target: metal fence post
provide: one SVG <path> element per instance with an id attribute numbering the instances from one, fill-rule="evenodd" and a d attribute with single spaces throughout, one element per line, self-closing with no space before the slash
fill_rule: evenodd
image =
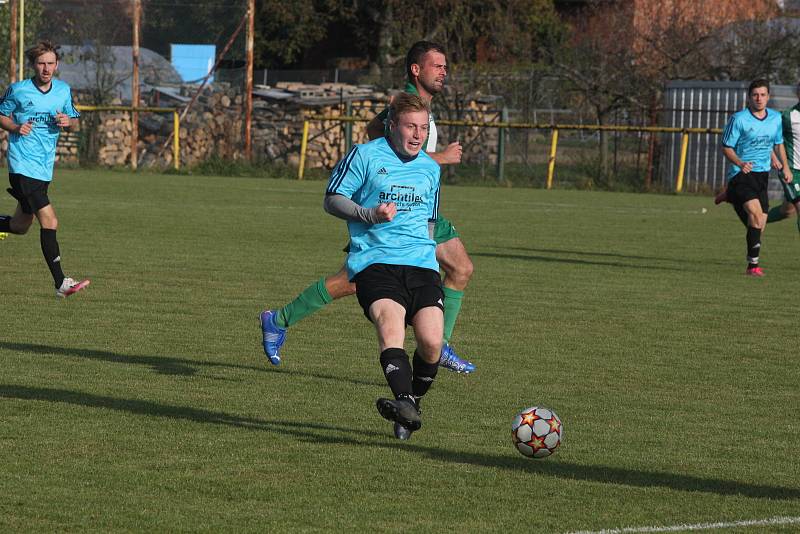
<path id="1" fill-rule="evenodd" d="M 497 165 L 497 182 L 504 182 L 504 170 L 505 148 L 505 138 L 506 130 L 504 126 L 500 126 L 498 136 Z M 508 123 L 508 109 L 504 106 L 501 111 L 501 123 Z"/>
<path id="2" fill-rule="evenodd" d="M 174 169 L 177 170 L 180 168 L 180 119 L 179 114 L 176 110 L 173 114 L 173 151 Z"/>
<path id="3" fill-rule="evenodd" d="M 546 189 L 551 189 L 553 181 L 557 147 L 559 130 L 557 128 L 553 128 L 552 132 L 552 136 L 550 154 L 548 162 L 548 171 L 547 176 Z"/>
<path id="4" fill-rule="evenodd" d="M 345 137 L 345 154 L 349 153 L 350 149 L 352 148 L 353 142 L 353 124 L 351 121 L 347 121 L 344 123 Z M 348 118 L 352 116 L 352 101 L 347 101 L 345 105 L 345 113 Z"/>
<path id="5" fill-rule="evenodd" d="M 688 148 L 689 134 L 687 131 L 683 131 L 681 141 L 681 148 L 678 172 L 676 183 L 676 193 L 681 193 L 683 188 L 685 170 Z"/>
<path id="6" fill-rule="evenodd" d="M 298 172 L 298 180 L 302 180 L 304 176 L 304 171 L 306 155 L 308 141 L 309 129 L 309 120 L 304 120 L 303 130 L 301 144 L 299 165 Z"/>

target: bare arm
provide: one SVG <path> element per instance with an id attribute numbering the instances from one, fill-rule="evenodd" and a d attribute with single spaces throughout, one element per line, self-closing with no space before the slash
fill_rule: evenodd
<path id="1" fill-rule="evenodd" d="M 743 173 L 747 174 L 752 171 L 752 162 L 744 162 L 740 159 L 732 147 L 723 146 L 722 151 L 723 155 L 733 164 L 741 168 Z"/>
<path id="2" fill-rule="evenodd" d="M 457 164 L 461 162 L 462 152 L 462 148 L 459 141 L 450 143 L 444 151 L 436 152 L 428 152 L 426 153 L 440 165 L 453 164 Z"/>
<path id="3" fill-rule="evenodd" d="M 777 152 L 782 165 L 783 180 L 787 183 L 791 183 L 793 179 L 793 176 L 790 168 L 789 167 L 787 155 L 785 149 L 784 144 L 780 143 L 782 144 L 775 145 L 775 149 Z"/>
<path id="4" fill-rule="evenodd" d="M 29 134 L 32 130 L 32 124 L 28 122 L 23 124 L 16 124 L 11 116 L 0 115 L 0 128 L 7 131 L 11 133 L 17 133 L 24 136 Z"/>

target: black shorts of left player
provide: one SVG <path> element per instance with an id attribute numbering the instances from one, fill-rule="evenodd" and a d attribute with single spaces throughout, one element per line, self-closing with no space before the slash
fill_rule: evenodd
<path id="1" fill-rule="evenodd" d="M 741 221 L 747 225 L 747 214 L 742 205 L 751 200 L 758 200 L 762 210 L 765 214 L 769 210 L 768 201 L 768 186 L 769 172 L 751 172 L 746 174 L 741 172 L 734 176 L 728 185 L 728 197 Z"/>
<path id="2" fill-rule="evenodd" d="M 411 324 L 413 318 L 420 309 L 433 306 L 443 310 L 443 292 L 441 278 L 439 272 L 429 269 L 403 265 L 373 264 L 357 274 L 354 279 L 357 297 L 366 317 L 371 320 L 369 309 L 372 304 L 381 299 L 390 299 L 402 305 L 406 311 L 405 321 L 407 325 Z"/>
<path id="3" fill-rule="evenodd" d="M 9 182 L 11 187 L 7 188 L 7 192 L 18 201 L 24 214 L 33 214 L 50 204 L 48 192 L 49 181 L 38 180 L 16 173 L 9 173 Z"/>

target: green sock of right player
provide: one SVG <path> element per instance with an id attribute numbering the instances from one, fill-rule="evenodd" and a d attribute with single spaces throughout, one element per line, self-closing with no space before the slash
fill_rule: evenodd
<path id="1" fill-rule="evenodd" d="M 296 298 L 278 311 L 275 321 L 278 326 L 282 328 L 286 328 L 295 324 L 306 317 L 316 312 L 334 300 L 333 299 L 325 286 L 325 278 L 323 277 L 303 290 Z"/>
<path id="2" fill-rule="evenodd" d="M 444 299 L 444 341 L 449 344 L 450 339 L 452 335 L 457 318 L 460 312 L 464 292 L 459 290 L 452 289 L 447 287 L 443 287 Z"/>

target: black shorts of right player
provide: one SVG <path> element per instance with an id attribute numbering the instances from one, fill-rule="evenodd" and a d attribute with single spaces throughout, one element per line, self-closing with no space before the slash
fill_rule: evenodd
<path id="1" fill-rule="evenodd" d="M 17 173 L 9 173 L 9 182 L 11 187 L 7 189 L 8 193 L 18 201 L 24 213 L 29 214 L 33 214 L 51 203 L 47 193 L 50 182 L 31 178 Z"/>
<path id="2" fill-rule="evenodd" d="M 746 174 L 741 172 L 733 177 L 728 186 L 728 197 L 740 219 L 745 224 L 747 224 L 747 214 L 742 206 L 747 202 L 756 199 L 758 200 L 764 213 L 768 212 L 769 208 L 768 203 L 768 186 L 769 172 L 751 172 Z"/>
<path id="3" fill-rule="evenodd" d="M 366 317 L 371 320 L 369 313 L 370 306 L 378 300 L 386 298 L 395 301 L 404 307 L 406 311 L 405 324 L 410 325 L 413 318 L 420 309 L 427 307 L 434 306 L 443 310 L 443 292 L 441 278 L 439 272 L 423 268 L 401 265 L 373 264 L 357 274 L 354 279 L 357 297 Z"/>

